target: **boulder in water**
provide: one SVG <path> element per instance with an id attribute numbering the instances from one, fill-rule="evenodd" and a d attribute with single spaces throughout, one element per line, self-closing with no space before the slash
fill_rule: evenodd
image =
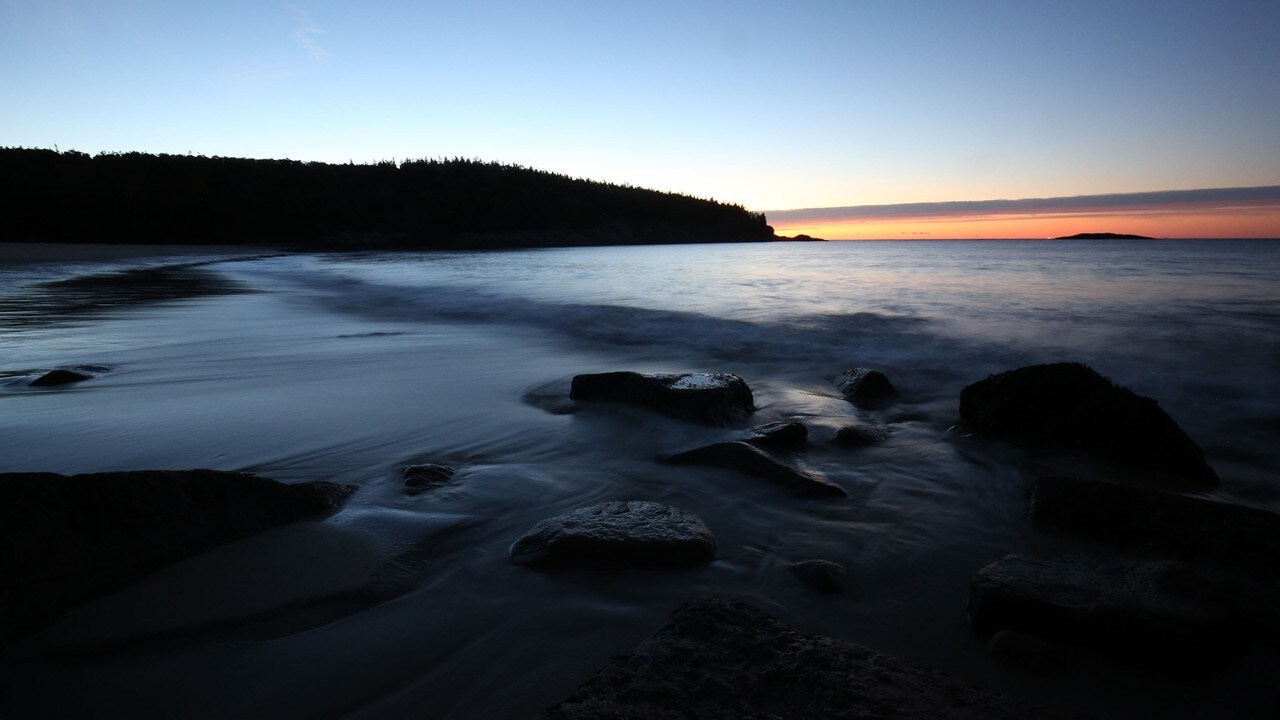
<path id="1" fill-rule="evenodd" d="M 747 718 L 819 718 L 835 720 L 880 717 L 914 720 L 949 718 L 957 720 L 1035 720 L 1051 716 L 1010 697 L 985 691 L 926 668 L 841 640 L 803 633 L 784 625 L 750 604 L 721 599 L 697 598 L 677 608 L 666 623 L 628 655 L 615 658 L 565 700 L 543 712 L 542 720 L 594 720 L 605 718 L 736 720 Z"/>
<path id="2" fill-rule="evenodd" d="M 808 431 L 805 425 L 798 421 L 790 420 L 768 423 L 750 428 L 746 435 L 742 438 L 744 442 L 759 446 L 786 450 L 797 449 L 804 446 L 807 441 Z"/>
<path id="3" fill-rule="evenodd" d="M 846 371 L 835 383 L 845 398 L 856 406 L 875 409 L 887 405 L 897 396 L 897 390 L 887 376 L 879 371 L 862 367 L 857 367 Z"/>
<path id="4" fill-rule="evenodd" d="M 832 594 L 841 592 L 845 589 L 847 582 L 847 571 L 845 567 L 835 562 L 818 559 L 811 559 L 788 564 L 787 569 L 804 584 L 822 593 Z"/>
<path id="5" fill-rule="evenodd" d="M 1204 460 L 1203 452 L 1154 401 L 1113 383 L 1085 365 L 1077 363 L 1056 363 L 1024 367 L 995 375 L 965 387 L 960 394 L 960 420 L 968 430 L 989 439 L 1027 446 L 1059 446 L 1162 472 L 1204 486 L 1216 485 L 1218 476 Z"/>
<path id="6" fill-rule="evenodd" d="M 726 441 L 675 454 L 665 459 L 670 464 L 713 466 L 732 470 L 786 487 L 802 495 L 813 496 L 847 496 L 844 489 L 816 472 L 798 469 L 780 461 L 761 449 L 742 441 Z"/>
<path id="7" fill-rule="evenodd" d="M 454 467 L 436 464 L 407 465 L 402 471 L 406 493 L 410 495 L 416 495 L 431 489 L 443 486 L 452 478 L 456 471 Z"/>
<path id="8" fill-rule="evenodd" d="M 1044 559 L 1011 554 L 977 572 L 970 585 L 969 622 L 978 632 L 995 633 L 1005 629 L 1085 647 L 1102 654 L 1179 677 L 1201 677 L 1212 674 L 1239 656 L 1248 644 L 1234 609 L 1203 592 L 1192 571 L 1181 563 L 1104 561 L 1081 558 Z"/>
<path id="9" fill-rule="evenodd" d="M 891 436 L 887 429 L 879 425 L 861 424 L 841 426 L 836 432 L 832 442 L 836 444 L 848 447 L 859 447 L 883 443 Z"/>
<path id="10" fill-rule="evenodd" d="M 90 379 L 94 376 L 74 371 L 63 369 L 55 369 L 44 374 L 30 382 L 30 386 L 37 387 L 55 386 L 75 383 Z"/>
<path id="11" fill-rule="evenodd" d="M 626 371 L 577 375 L 572 379 L 571 396 L 574 400 L 616 402 L 648 407 L 678 418 L 709 425 L 726 425 L 750 415 L 755 409 L 751 390 L 739 376 L 726 373 L 696 373 L 649 375 Z"/>
<path id="12" fill-rule="evenodd" d="M 648 501 L 614 501 L 571 511 L 539 522 L 511 546 L 510 562 L 523 565 L 547 565 L 612 566 L 657 565 L 680 566 L 705 563 L 715 558 L 716 538 L 699 517 L 672 507 Z"/>
<path id="13" fill-rule="evenodd" d="M 185 558 L 272 527 L 332 512 L 356 487 L 325 482 L 287 484 L 245 473 L 207 470 L 111 472 L 68 476 L 51 473 L 0 473 L 0 607 L 0 643 L 11 641 L 50 623 L 75 606 L 118 589 L 152 571 Z"/>

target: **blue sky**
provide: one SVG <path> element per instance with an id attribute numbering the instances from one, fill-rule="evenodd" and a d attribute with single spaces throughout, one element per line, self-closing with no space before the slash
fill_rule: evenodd
<path id="1" fill-rule="evenodd" d="M 338 162 L 457 156 L 522 164 L 582 177 L 640 185 L 740 203 L 757 210 L 1063 196 L 1280 184 L 1280 1 L 893 2 L 325 2 L 0 0 L 0 145 L 284 158 Z"/>

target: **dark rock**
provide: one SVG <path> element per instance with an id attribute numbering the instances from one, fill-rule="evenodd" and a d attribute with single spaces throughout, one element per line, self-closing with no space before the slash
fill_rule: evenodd
<path id="1" fill-rule="evenodd" d="M 838 429 L 833 439 L 834 443 L 850 447 L 858 447 L 878 444 L 887 440 L 891 434 L 886 428 L 876 425 L 858 424 L 845 426 Z"/>
<path id="2" fill-rule="evenodd" d="M 629 655 L 615 658 L 568 698 L 539 716 L 545 720 L 596 720 L 600 718 L 630 718 L 650 720 L 726 720 L 790 718 L 837 720 L 892 717 L 901 720 L 1046 718 L 1050 716 L 1011 698 L 979 689 L 934 671 L 840 640 L 802 633 L 782 624 L 753 606 L 728 600 L 700 598 L 681 605 L 655 634 L 643 642 Z"/>
<path id="3" fill-rule="evenodd" d="M 988 645 L 988 654 L 999 662 L 1019 666 L 1037 673 L 1044 673 L 1059 669 L 1067 664 L 1068 654 L 1066 649 L 1060 644 L 1014 630 L 1001 630 L 993 635 Z"/>
<path id="4" fill-rule="evenodd" d="M 92 378 L 93 376 L 69 370 L 61 369 L 55 369 L 30 382 L 30 386 L 35 387 L 52 386 L 68 384 L 84 381 Z"/>
<path id="5" fill-rule="evenodd" d="M 1204 486 L 1218 483 L 1217 475 L 1205 462 L 1202 451 L 1154 401 L 1115 384 L 1079 362 L 1029 366 L 995 375 L 963 388 L 960 397 L 960 415 L 963 425 L 970 431 L 987 438 L 1031 447 L 1060 446 L 1166 473 Z"/>
<path id="6" fill-rule="evenodd" d="M 796 449 L 804 446 L 807 441 L 808 431 L 805 425 L 798 421 L 790 420 L 764 424 L 751 428 L 742 440 L 753 445 L 783 449 Z"/>
<path id="7" fill-rule="evenodd" d="M 876 408 L 885 406 L 897 396 L 897 391 L 886 375 L 876 370 L 858 367 L 848 370 L 837 380 L 836 384 L 845 398 L 855 405 L 867 408 Z"/>
<path id="8" fill-rule="evenodd" d="M 978 571 L 970 584 L 969 623 L 981 633 L 993 633 L 1008 629 L 1087 648 L 1119 660 L 1145 666 L 1176 677 L 1200 677 L 1214 673 L 1240 655 L 1248 643 L 1231 607 L 1195 591 L 1198 586 L 1187 567 L 1175 562 L 1107 562 L 1075 558 L 1050 560 L 1011 555 Z"/>
<path id="9" fill-rule="evenodd" d="M 700 518 L 672 507 L 645 501 L 614 501 L 571 511 L 539 522 L 509 548 L 511 562 L 524 565 L 692 565 L 708 562 L 714 558 L 716 547 L 715 537 Z"/>
<path id="10" fill-rule="evenodd" d="M 667 463 L 686 465 L 704 465 L 728 469 L 787 487 L 803 495 L 814 496 L 847 496 L 843 488 L 815 472 L 800 470 L 783 463 L 759 448 L 742 441 L 726 441 L 672 455 L 666 459 Z"/>
<path id="11" fill-rule="evenodd" d="M 678 418 L 710 425 L 725 425 L 750 415 L 755 409 L 751 390 L 739 376 L 725 373 L 700 373 L 645 375 L 633 372 L 613 372 L 609 373 L 576 375 L 572 380 L 571 397 L 575 400 L 618 402 L 648 407 Z"/>
<path id="12" fill-rule="evenodd" d="M 272 527 L 332 512 L 356 487 L 324 482 L 285 484 L 246 473 L 194 470 L 117 472 L 65 476 L 51 473 L 0 473 L 0 607 L 0 643 L 12 641 L 51 622 L 79 604 L 114 591 L 152 571 L 182 559 Z"/>
<path id="13" fill-rule="evenodd" d="M 792 563 L 787 565 L 788 570 L 802 582 L 820 592 L 831 594 L 842 592 L 847 584 L 847 572 L 845 567 L 837 563 L 819 559 L 813 559 Z"/>
<path id="14" fill-rule="evenodd" d="M 414 495 L 419 494 L 428 490 L 445 485 L 456 472 L 454 467 L 436 464 L 423 464 L 404 467 L 402 474 L 407 494 Z"/>
<path id="15" fill-rule="evenodd" d="M 1280 515 L 1255 508 L 1114 483 L 1061 477 L 1041 477 L 1034 482 L 1031 493 L 1030 518 L 1038 526 L 1055 528 L 1120 545 L 1156 549 L 1172 553 L 1184 559 L 1207 558 L 1221 564 L 1247 567 L 1256 574 L 1280 575 Z"/>

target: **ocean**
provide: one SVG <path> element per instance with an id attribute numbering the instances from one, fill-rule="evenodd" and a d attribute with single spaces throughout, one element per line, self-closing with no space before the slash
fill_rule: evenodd
<path id="1" fill-rule="evenodd" d="M 1056 710 L 1102 717 L 1274 716 L 1276 654 L 1258 650 L 1212 681 L 1180 683 L 1103 660 L 1046 677 L 995 663 L 965 621 L 968 586 L 974 571 L 1012 552 L 1046 556 L 1106 550 L 1029 526 L 1025 490 L 1037 474 L 1103 475 L 1116 469 L 1072 458 L 1043 458 L 967 436 L 957 425 L 959 390 L 993 373 L 1035 363 L 1072 360 L 1156 400 L 1202 447 L 1223 483 L 1206 496 L 1280 510 L 1280 240 L 902 241 L 612 247 L 475 252 L 198 255 L 0 265 L 0 471 L 94 472 L 111 470 L 207 468 L 250 471 L 287 482 L 329 479 L 361 488 L 333 517 L 268 532 L 188 560 L 85 607 L 0 657 L 0 715 L 11 717 L 529 718 L 568 695 L 610 658 L 636 646 L 687 598 L 710 594 L 746 600 L 802 630 L 850 640 Z M 696 569 L 542 571 L 508 563 L 509 545 L 540 519 L 597 502 L 630 499 L 664 502 L 701 516 L 719 540 L 716 561 Z M 693 425 L 633 407 L 589 404 L 561 413 L 573 374 L 610 371 L 736 373 L 750 384 L 759 410 L 750 421 L 728 429 Z M 804 421 L 811 441 L 792 459 L 842 485 L 848 498 L 805 499 L 727 470 L 662 464 L 664 455 L 740 435 L 749 425 L 784 419 Z M 840 397 L 833 379 L 857 365 L 881 370 L 899 387 L 900 401 L 880 410 L 859 410 Z M 842 563 L 850 573 L 846 593 L 822 596 L 795 581 L 785 565 L 814 557 Z M 401 467 L 429 461 L 459 468 L 447 486 L 413 497 L 402 492 Z M 853 449 L 831 444 L 836 428 L 857 421 L 884 424 L 892 435 L 883 445 Z M 27 386 L 36 372 L 88 366 L 95 379 L 59 389 Z M 83 277 L 134 272 L 135 282 Z"/>

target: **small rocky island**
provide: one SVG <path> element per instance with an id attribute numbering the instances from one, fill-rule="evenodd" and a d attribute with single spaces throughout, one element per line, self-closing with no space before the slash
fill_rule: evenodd
<path id="1" fill-rule="evenodd" d="M 1133 234 L 1124 234 L 1104 232 L 1100 233 L 1080 233 L 1073 235 L 1053 238 L 1057 240 L 1092 239 L 1154 239 L 1150 237 Z"/>

